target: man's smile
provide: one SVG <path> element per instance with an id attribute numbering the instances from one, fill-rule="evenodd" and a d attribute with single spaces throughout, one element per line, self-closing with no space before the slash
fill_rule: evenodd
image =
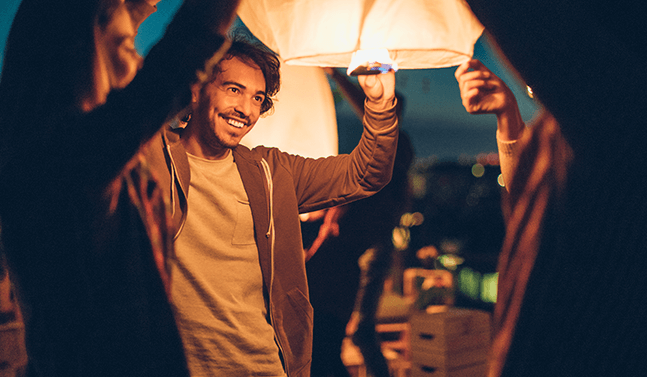
<path id="1" fill-rule="evenodd" d="M 225 119 L 226 123 L 236 128 L 238 128 L 240 129 L 247 125 L 245 122 L 230 118 L 224 117 L 223 118 Z"/>

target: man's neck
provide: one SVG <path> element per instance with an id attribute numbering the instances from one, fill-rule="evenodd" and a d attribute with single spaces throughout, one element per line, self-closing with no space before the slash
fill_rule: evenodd
<path id="1" fill-rule="evenodd" d="M 198 135 L 191 132 L 189 126 L 187 126 L 181 136 L 180 140 L 188 154 L 189 153 L 194 156 L 210 160 L 220 160 L 225 158 L 229 155 L 231 148 L 223 147 L 215 147 L 200 141 Z"/>

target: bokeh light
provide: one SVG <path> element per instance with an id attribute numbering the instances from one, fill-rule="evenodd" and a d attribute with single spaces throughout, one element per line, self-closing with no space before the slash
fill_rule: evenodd
<path id="1" fill-rule="evenodd" d="M 397 250 L 405 250 L 408 248 L 410 240 L 410 232 L 408 228 L 402 227 L 395 227 L 392 233 L 392 242 L 394 246 Z"/>
<path id="2" fill-rule="evenodd" d="M 426 178 L 424 175 L 420 174 L 412 173 L 409 178 L 412 196 L 417 199 L 424 198 L 427 193 L 427 189 Z"/>
<path id="3" fill-rule="evenodd" d="M 489 274 L 484 274 L 481 285 L 481 292 L 480 296 L 481 300 L 485 302 L 496 303 L 497 298 L 498 280 L 498 273 L 491 273 Z"/>
<path id="4" fill-rule="evenodd" d="M 472 166 L 472 172 L 473 176 L 479 178 L 483 176 L 485 172 L 485 170 L 484 166 L 480 163 L 477 163 Z"/>
<path id="5" fill-rule="evenodd" d="M 480 296 L 480 291 L 482 275 L 478 272 L 466 267 L 461 270 L 458 275 L 458 284 L 459 290 L 467 296 L 475 300 L 478 300 Z"/>
<path id="6" fill-rule="evenodd" d="M 445 254 L 446 255 L 441 255 L 438 259 L 441 265 L 447 269 L 452 271 L 456 270 L 458 266 L 462 264 L 464 262 L 464 258 L 455 255 L 451 255 Z"/>

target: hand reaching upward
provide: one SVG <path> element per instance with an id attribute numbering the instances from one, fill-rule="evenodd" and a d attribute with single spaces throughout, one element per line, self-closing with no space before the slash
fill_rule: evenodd
<path id="1" fill-rule="evenodd" d="M 517 140 L 523 131 L 524 126 L 514 94 L 502 80 L 494 74 L 479 60 L 471 60 L 460 65 L 455 72 L 455 76 L 458 82 L 463 105 L 469 114 L 495 114 L 497 117 L 499 133 L 503 140 Z"/>
<path id="2" fill-rule="evenodd" d="M 386 109 L 391 107 L 395 99 L 395 75 L 393 70 L 386 73 L 374 75 L 362 75 L 358 76 L 358 80 L 367 98 L 370 107 L 377 111 Z"/>

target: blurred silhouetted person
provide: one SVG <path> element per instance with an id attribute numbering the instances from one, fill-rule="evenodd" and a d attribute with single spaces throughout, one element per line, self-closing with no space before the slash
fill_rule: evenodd
<path id="1" fill-rule="evenodd" d="M 134 40 L 139 24 L 156 9 L 157 0 L 22 0 L 10 30 L 0 85 L 0 215 L 2 223 L 2 240 L 12 281 L 15 285 L 25 323 L 30 376 L 188 376 L 183 349 L 165 289 L 169 282 L 164 257 L 172 251 L 167 204 L 142 158 L 133 158 L 139 147 L 159 129 L 167 118 L 190 101 L 189 84 L 196 80 L 196 71 L 208 71 L 218 57 L 217 52 L 226 44 L 223 36 L 232 21 L 237 1 L 188 1 L 180 8 L 162 40 L 151 50 L 141 71 L 142 59 L 134 49 Z"/>
<path id="2" fill-rule="evenodd" d="M 348 372 L 340 356 L 342 343 L 346 335 L 346 328 L 355 307 L 362 272 L 357 261 L 370 247 L 375 250 L 370 270 L 363 280 L 365 293 L 361 311 L 362 327 L 361 350 L 369 371 L 378 376 L 388 372 L 375 331 L 374 317 L 384 281 L 389 270 L 393 247 L 391 239 L 393 228 L 398 225 L 401 214 L 405 212 L 409 200 L 408 179 L 408 170 L 413 158 L 413 148 L 408 136 L 401 132 L 398 144 L 391 182 L 375 195 L 349 204 L 329 209 L 325 215 L 317 236 L 306 249 L 308 283 L 314 315 L 313 359 L 311 371 L 313 376 L 347 376 Z M 361 118 L 364 95 L 351 81 L 336 70 L 327 69 L 327 73 L 333 78 L 357 115 Z M 398 96 L 398 113 L 400 116 L 404 100 Z"/>
<path id="3" fill-rule="evenodd" d="M 643 5 L 628 6 L 609 2 L 553 1 L 539 3 L 525 0 L 499 1 L 467 0 L 476 15 L 493 37 L 511 65 L 531 88 L 546 110 L 518 139 L 515 156 L 517 166 L 506 181 L 510 194 L 505 198 L 507 231 L 499 261 L 499 290 L 494 316 L 494 336 L 488 376 L 635 376 L 647 374 L 643 355 L 647 347 L 647 328 L 642 323 L 647 313 L 647 283 L 645 279 L 647 244 L 647 179 L 640 166 L 647 157 L 645 122 L 647 103 L 644 87 L 647 77 L 642 58 L 647 47 L 643 21 L 647 14 Z"/>
<path id="4" fill-rule="evenodd" d="M 391 265 L 393 246 L 391 238 L 393 229 L 398 225 L 401 214 L 405 212 L 408 204 L 408 169 L 413 157 L 412 145 L 407 135 L 401 132 L 394 167 L 392 180 L 378 193 L 368 198 L 329 210 L 327 217 L 338 217 L 333 220 L 338 228 L 337 236 L 329 235 L 316 250 L 308 249 L 312 256 L 306 264 L 311 301 L 314 311 L 314 331 L 312 376 L 342 376 L 349 375 L 340 357 L 342 342 L 346 334 L 347 325 L 356 306 L 357 293 L 361 285 L 364 291 L 361 307 L 361 350 L 365 358 L 372 357 L 366 363 L 371 366 L 370 371 L 384 369 L 372 366 L 380 362 L 370 362 L 376 358 L 381 359 L 382 365 L 386 367 L 375 331 L 375 316 L 384 281 L 388 274 Z M 364 284 L 360 284 L 361 271 L 357 260 L 370 248 L 374 248 L 374 255 L 370 270 L 364 278 Z"/>

